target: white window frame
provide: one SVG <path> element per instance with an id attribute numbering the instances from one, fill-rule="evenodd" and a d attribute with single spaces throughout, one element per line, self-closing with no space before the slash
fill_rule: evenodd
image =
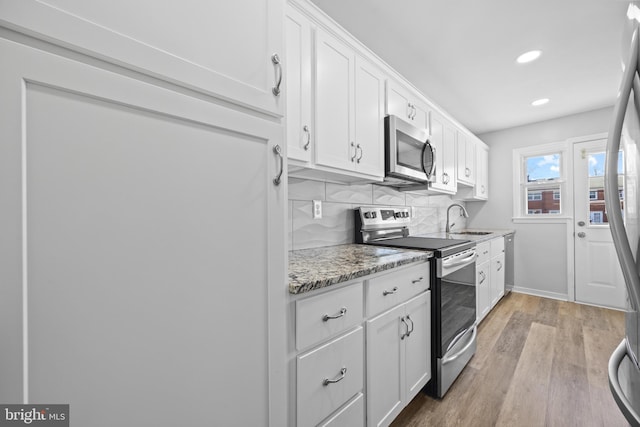
<path id="1" fill-rule="evenodd" d="M 589 190 L 589 200 L 592 201 L 597 201 L 598 199 L 598 191 L 596 190 Z M 594 196 L 596 197 L 592 197 L 592 195 Z"/>
<path id="2" fill-rule="evenodd" d="M 571 169 L 571 155 L 570 151 L 571 145 L 565 141 L 513 149 L 513 223 L 537 223 L 564 222 L 571 218 L 572 200 L 573 195 L 567 183 L 567 177 Z M 560 154 L 560 177 L 547 183 L 527 183 L 526 173 L 527 169 L 525 164 L 526 158 L 553 154 Z M 559 188 L 560 196 L 560 213 L 541 214 L 528 214 L 528 204 L 527 189 L 533 190 Z"/>

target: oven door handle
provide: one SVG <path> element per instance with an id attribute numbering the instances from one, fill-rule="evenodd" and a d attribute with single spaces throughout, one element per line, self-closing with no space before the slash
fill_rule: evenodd
<path id="1" fill-rule="evenodd" d="M 455 262 L 444 262 L 443 260 L 442 266 L 447 268 L 452 267 L 461 266 L 459 265 L 467 264 L 472 262 L 476 260 L 477 255 L 474 251 L 472 254 L 462 259 L 454 261 Z"/>
<path id="2" fill-rule="evenodd" d="M 459 351 L 455 355 L 447 356 L 442 359 L 442 365 L 444 365 L 454 361 L 466 352 L 473 344 L 476 338 L 477 332 L 477 324 L 473 324 L 473 333 L 471 338 L 467 344 Z M 468 329 L 463 332 L 460 336 L 464 335 Z M 452 347 L 453 345 L 449 346 Z"/>

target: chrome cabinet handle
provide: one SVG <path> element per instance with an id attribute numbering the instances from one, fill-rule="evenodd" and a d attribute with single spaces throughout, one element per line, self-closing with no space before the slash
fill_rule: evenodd
<path id="1" fill-rule="evenodd" d="M 484 194 L 485 192 L 485 187 L 483 184 L 481 187 L 481 193 Z"/>
<path id="2" fill-rule="evenodd" d="M 413 280 L 412 281 L 413 284 L 418 283 L 422 281 L 424 277 L 420 277 L 420 278 Z"/>
<path id="3" fill-rule="evenodd" d="M 414 330 L 414 323 L 408 314 L 406 317 L 407 320 L 411 322 L 411 328 L 407 333 L 407 337 L 409 337 Z"/>
<path id="4" fill-rule="evenodd" d="M 480 271 L 479 274 L 481 278 L 479 282 L 479 284 L 485 283 L 484 282 L 486 279 L 486 275 L 484 271 Z"/>
<path id="5" fill-rule="evenodd" d="M 412 105 L 411 103 L 407 103 L 407 118 L 410 119 L 411 119 Z"/>
<path id="6" fill-rule="evenodd" d="M 470 177 L 471 176 L 471 172 L 470 168 L 466 167 L 468 168 L 465 168 L 465 175 L 466 177 Z"/>
<path id="7" fill-rule="evenodd" d="M 334 315 L 325 314 L 322 318 L 323 321 L 325 322 L 332 319 L 337 319 L 342 317 L 346 315 L 347 311 L 347 309 L 346 307 L 342 307 L 339 312 L 338 314 Z"/>
<path id="8" fill-rule="evenodd" d="M 354 148 L 354 153 L 352 157 L 351 158 L 351 162 L 354 162 L 356 158 L 357 154 L 357 148 L 355 148 L 355 144 L 353 141 L 349 144 Z"/>
<path id="9" fill-rule="evenodd" d="M 360 144 L 357 144 L 356 147 L 356 153 L 358 149 L 359 151 L 360 149 L 360 155 L 356 160 L 357 163 L 359 164 L 363 156 L 363 152 L 362 148 Z"/>
<path id="10" fill-rule="evenodd" d="M 339 375 L 334 379 L 330 379 L 326 378 L 323 381 L 323 386 L 328 386 L 329 384 L 333 384 L 338 382 L 344 379 L 347 371 L 346 367 L 343 367 L 340 371 Z"/>
<path id="11" fill-rule="evenodd" d="M 445 185 L 449 183 L 450 182 L 450 178 L 448 174 L 449 173 L 444 172 L 443 175 L 443 184 L 445 184 Z"/>
<path id="12" fill-rule="evenodd" d="M 385 296 L 389 295 L 394 294 L 398 291 L 398 287 L 396 285 L 391 291 L 385 290 L 383 292 L 383 296 Z"/>
<path id="13" fill-rule="evenodd" d="M 275 96 L 279 96 L 281 92 L 280 86 L 281 86 L 283 75 L 281 61 L 277 53 L 274 53 L 271 57 L 272 62 L 276 68 L 276 73 L 277 77 L 275 86 L 272 88 L 272 92 Z"/>
<path id="14" fill-rule="evenodd" d="M 497 271 L 500 271 L 501 270 L 503 266 L 501 261 L 498 260 L 497 262 L 498 266 Z"/>
<path id="15" fill-rule="evenodd" d="M 306 152 L 309 148 L 309 147 L 311 139 L 309 127 L 306 125 L 304 125 L 303 128 L 303 132 L 305 132 L 307 139 L 307 141 L 303 148 Z"/>
<path id="16" fill-rule="evenodd" d="M 580 238 L 584 238 L 586 237 L 586 233 L 584 232 L 581 232 L 577 233 L 577 236 Z"/>
<path id="17" fill-rule="evenodd" d="M 399 320 L 405 325 L 406 329 L 406 332 L 401 335 L 401 340 L 404 340 L 405 337 L 408 337 L 409 331 L 409 325 L 406 323 L 405 318 L 406 317 L 403 317 Z"/>
<path id="18" fill-rule="evenodd" d="M 415 119 L 415 118 L 417 114 L 417 109 L 415 105 L 412 105 L 413 113 L 411 118 L 413 119 L 411 120 Z"/>
<path id="19" fill-rule="evenodd" d="M 280 160 L 280 171 L 278 175 L 273 179 L 273 183 L 276 185 L 280 185 L 284 167 L 284 161 L 281 149 L 279 145 L 275 145 L 273 148 L 274 153 L 279 156 Z"/>

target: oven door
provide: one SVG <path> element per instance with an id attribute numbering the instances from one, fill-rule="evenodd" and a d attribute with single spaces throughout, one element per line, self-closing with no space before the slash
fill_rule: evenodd
<path id="1" fill-rule="evenodd" d="M 439 342 L 436 343 L 438 358 L 442 358 L 466 338 L 475 326 L 476 316 L 476 261 L 475 247 L 459 254 L 438 260 L 439 303 L 436 309 L 440 327 Z"/>
<path id="2" fill-rule="evenodd" d="M 428 140 L 428 131 L 420 129 L 395 116 L 386 116 L 385 121 L 385 155 L 386 175 L 390 177 L 405 179 L 421 183 L 425 183 L 430 181 L 435 169 L 435 150 Z"/>

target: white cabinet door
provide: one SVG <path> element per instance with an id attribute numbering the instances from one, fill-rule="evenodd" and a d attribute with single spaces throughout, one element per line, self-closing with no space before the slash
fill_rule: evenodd
<path id="1" fill-rule="evenodd" d="M 491 289 L 491 307 L 495 306 L 500 299 L 504 296 L 505 277 L 504 264 L 505 260 L 505 256 L 504 251 L 497 256 L 492 258 L 491 263 L 490 285 Z"/>
<path id="2" fill-rule="evenodd" d="M 172 2 L 113 0 L 106 2 L 76 0 L 20 1 L 5 1 L 0 4 L 0 15 L 12 28 L 116 64 L 125 66 L 183 86 L 277 116 L 282 116 L 283 96 L 275 96 L 272 90 L 281 76 L 281 64 L 277 65 L 272 62 L 274 52 L 282 57 L 283 0 L 241 0 L 230 2 L 191 0 Z"/>
<path id="3" fill-rule="evenodd" d="M 435 191 L 450 194 L 455 194 L 457 189 L 455 156 L 456 146 L 456 130 L 452 123 L 436 111 L 431 111 L 430 115 L 431 131 L 431 137 L 430 141 L 435 148 L 436 160 L 436 168 L 430 188 Z"/>
<path id="4" fill-rule="evenodd" d="M 306 163 L 311 161 L 311 154 L 313 150 L 311 112 L 312 103 L 311 94 L 311 77 L 312 73 L 311 66 L 312 55 L 311 50 L 311 24 L 308 18 L 303 15 L 291 6 L 287 5 L 285 20 L 285 48 L 286 56 L 284 62 L 286 79 L 285 80 L 286 89 L 285 93 L 286 99 L 286 118 L 288 158 L 298 160 Z"/>
<path id="5" fill-rule="evenodd" d="M 0 82 L 0 167 L 4 177 L 0 186 L 0 206 L 4 214 L 0 223 L 0 252 L 4 265 L 0 272 L 0 336 L 4 337 L 0 352 L 0 402 L 62 402 L 71 404 L 75 426 L 139 425 L 198 425 L 215 414 L 217 425 L 281 426 L 286 424 L 285 342 L 285 192 L 272 182 L 281 165 L 273 146 L 282 140 L 283 128 L 278 124 L 109 71 L 0 39 L 0 56 L 4 59 Z M 233 211 L 233 221 L 243 224 L 242 234 L 229 227 L 229 209 L 220 209 L 222 200 Z M 119 410 L 95 413 L 106 404 Z M 248 389 L 251 396 L 251 411 L 246 411 Z"/>
<path id="6" fill-rule="evenodd" d="M 356 146 L 351 127 L 353 122 L 354 112 L 353 105 L 355 52 L 334 37 L 319 28 L 316 34 L 316 88 L 315 92 L 316 100 L 315 104 L 316 130 L 316 164 L 350 170 L 354 170 L 357 154 Z"/>
<path id="7" fill-rule="evenodd" d="M 415 126 L 422 129 L 428 129 L 428 108 L 420 98 L 418 94 L 414 93 L 392 80 L 387 80 L 386 91 L 387 97 L 386 110 L 386 114 L 397 116 L 411 123 Z"/>
<path id="8" fill-rule="evenodd" d="M 476 317 L 478 322 L 484 318 L 489 312 L 491 308 L 491 264 L 490 260 L 488 260 L 476 266 L 476 296 L 477 300 L 476 311 Z"/>
<path id="9" fill-rule="evenodd" d="M 488 179 L 489 157 L 489 148 L 484 143 L 476 144 L 476 166 L 477 174 L 474 189 L 474 199 L 487 200 L 489 195 L 488 188 Z"/>
<path id="10" fill-rule="evenodd" d="M 475 155 L 476 157 L 475 148 L 475 141 L 461 130 L 457 130 L 457 175 L 458 183 L 469 185 L 474 185 L 476 172 L 475 169 Z"/>
<path id="11" fill-rule="evenodd" d="M 385 77 L 379 69 L 361 57 L 357 57 L 355 73 L 355 125 L 355 137 L 357 154 L 356 165 L 356 171 L 383 178 L 384 174 L 384 83 Z"/>
<path id="12" fill-rule="evenodd" d="M 409 336 L 405 338 L 405 388 L 406 394 L 403 400 L 407 403 L 421 390 L 431 377 L 431 349 L 430 292 L 428 291 L 414 298 L 406 303 L 406 317 L 411 327 Z"/>
<path id="13" fill-rule="evenodd" d="M 404 305 L 401 305 L 368 321 L 366 327 L 367 370 L 366 393 L 367 418 L 369 426 L 389 425 L 394 418 L 400 413 L 403 407 L 403 352 L 401 336 L 406 332 L 406 324 L 402 323 L 401 319 L 404 315 Z"/>

